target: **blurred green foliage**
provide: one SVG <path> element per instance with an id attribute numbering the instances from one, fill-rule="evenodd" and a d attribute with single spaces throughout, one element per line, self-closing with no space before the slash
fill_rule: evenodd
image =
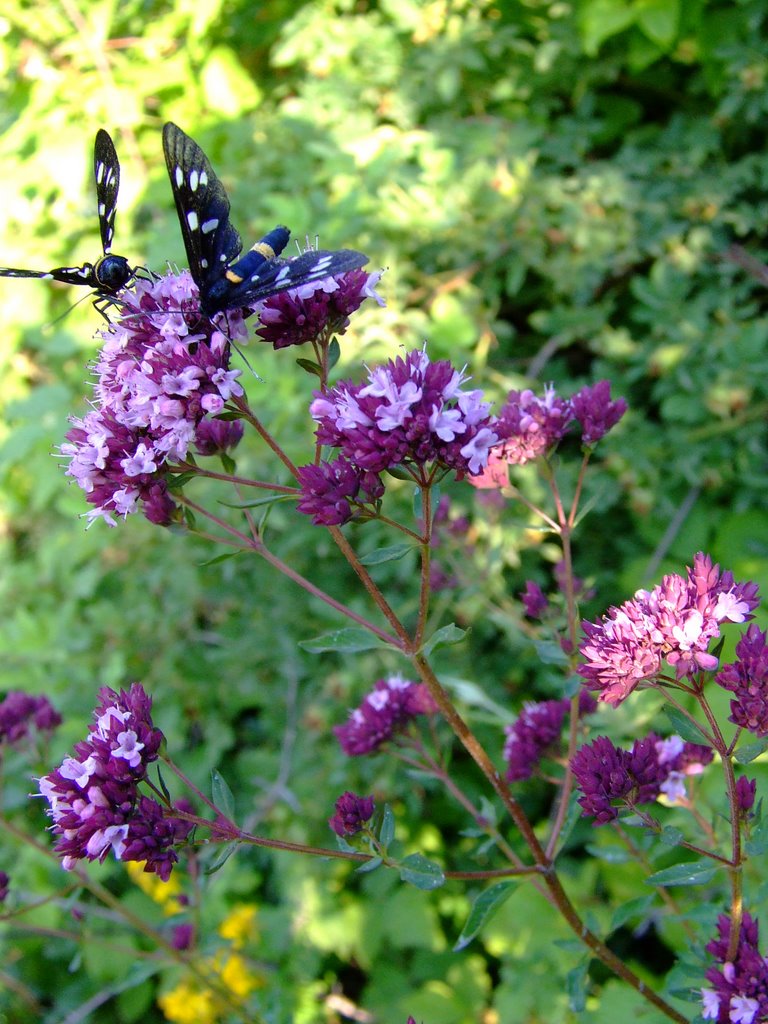
<path id="1" fill-rule="evenodd" d="M 342 343 L 341 375 L 427 339 L 431 355 L 465 363 L 494 399 L 534 379 L 554 382 L 565 395 L 606 376 L 631 406 L 591 484 L 593 505 L 576 538 L 576 566 L 597 594 L 586 613 L 595 614 L 705 549 L 739 577 L 768 582 L 765 415 L 768 408 L 768 297 L 764 287 L 725 256 L 734 241 L 764 260 L 768 170 L 765 32 L 768 13 L 762 0 L 524 0 L 248 2 L 241 0 L 58 0 L 45 6 L 9 0 L 0 16 L 0 261 L 40 270 L 96 258 L 99 244 L 91 174 L 92 139 L 101 125 L 114 135 L 123 168 L 114 251 L 157 270 L 184 257 L 159 142 L 162 122 L 174 119 L 203 145 L 231 195 L 234 221 L 247 243 L 280 221 L 330 247 L 361 248 L 383 267 L 387 308 L 362 311 Z M 87 299 L 67 314 L 75 289 L 0 278 L 4 328 L 0 345 L 0 550 L 0 688 L 47 693 L 66 715 L 51 756 L 60 757 L 81 734 L 98 685 L 144 681 L 174 757 L 203 788 L 211 768 L 224 765 L 244 823 L 295 841 L 326 843 L 334 795 L 351 788 L 394 800 L 402 840 L 454 864 L 474 848 L 458 834 L 456 810 L 431 784 L 405 779 L 385 757 L 347 763 L 329 733 L 376 678 L 397 667 L 373 655 L 317 658 L 295 646 L 340 623 L 265 566 L 235 559 L 211 563 L 208 548 L 138 521 L 83 531 L 81 493 L 67 486 L 51 455 L 89 395 L 83 384 L 98 318 Z M 468 896 L 456 885 L 430 895 L 400 888 L 388 875 L 355 876 L 344 866 L 240 853 L 206 884 L 204 935 L 240 900 L 258 902 L 265 980 L 254 1004 L 269 1022 L 338 1020 L 328 996 L 339 991 L 383 1022 L 404 1022 L 409 1013 L 429 1024 L 571 1022 L 565 977 L 578 961 L 563 927 L 521 886 L 466 953 L 449 952 L 466 919 Z M 547 587 L 558 551 L 514 510 L 503 515 L 456 486 L 447 488 L 456 508 L 472 517 L 472 544 L 449 553 L 461 575 L 458 622 L 474 627 L 469 641 L 445 658 L 463 707 L 496 758 L 504 740 L 486 698 L 513 713 L 525 698 L 559 693 L 556 667 L 539 665 L 514 598 L 530 575 Z M 19 982 L 0 997 L 3 1021 L 161 1021 L 154 994 L 170 982 L 161 972 L 132 975 L 132 956 L 96 957 L 111 921 L 87 915 L 85 959 L 66 903 L 46 903 L 9 933 L 5 973 Z M 251 360 L 268 385 L 249 383 L 250 401 L 297 459 L 307 453 L 309 385 L 289 354 L 252 349 Z M 281 505 L 270 518 L 270 540 L 281 556 L 362 611 L 366 604 L 335 563 L 327 536 Z M 639 895 L 635 869 L 584 855 L 590 829 L 579 825 L 573 840 L 570 885 L 608 929 L 604 907 Z M 62 890 L 61 871 L 41 855 L 6 835 L 0 854 L 21 901 Z M 636 1004 L 612 981 L 587 1002 L 584 1020 L 631 1020 Z M 375 577 L 404 610 L 416 601 L 410 562 L 379 565 Z M 44 825 L 41 810 L 25 803 L 28 781 L 7 782 L 5 807 L 32 834 Z M 237 456 L 243 473 L 269 475 L 266 455 L 254 444 Z M 392 540 L 377 526 L 349 529 L 363 553 Z M 137 894 L 120 869 L 93 869 L 131 904 Z M 647 706 L 605 726 L 630 735 L 653 714 Z M 658 924 L 661 960 L 679 940 L 677 924 Z M 458 754 L 453 769 L 471 793 L 479 779 Z M 642 958 L 636 967 L 658 985 L 659 965 Z M 163 918 L 156 905 L 142 896 L 141 914 Z M 140 948 L 142 937 L 126 931 L 121 946 Z"/>

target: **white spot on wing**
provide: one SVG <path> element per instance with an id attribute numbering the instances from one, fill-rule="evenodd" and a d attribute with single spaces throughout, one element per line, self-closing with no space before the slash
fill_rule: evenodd
<path id="1" fill-rule="evenodd" d="M 190 230 L 195 231 L 199 228 L 199 223 L 197 215 L 195 211 L 189 211 L 186 215 L 187 222 L 189 226 Z"/>
<path id="2" fill-rule="evenodd" d="M 201 228 L 202 234 L 209 234 L 217 228 L 219 224 L 219 219 L 213 218 L 202 224 Z"/>
<path id="3" fill-rule="evenodd" d="M 208 182 L 207 172 L 204 170 L 200 172 L 199 178 L 199 182 L 201 186 L 207 186 Z"/>
<path id="4" fill-rule="evenodd" d="M 95 179 L 97 184 L 100 184 L 102 180 L 104 172 L 104 164 L 101 162 L 97 162 L 95 172 Z"/>
<path id="5" fill-rule="evenodd" d="M 177 187 L 181 187 L 184 181 L 182 169 L 177 165 L 175 169 L 174 175 Z"/>
<path id="6" fill-rule="evenodd" d="M 195 192 L 197 190 L 199 182 L 199 175 L 197 170 L 193 170 L 190 174 L 189 183 L 190 191 Z"/>

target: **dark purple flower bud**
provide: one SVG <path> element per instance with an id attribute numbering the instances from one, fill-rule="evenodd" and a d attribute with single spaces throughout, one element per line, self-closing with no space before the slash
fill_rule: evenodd
<path id="1" fill-rule="evenodd" d="M 190 923 L 182 923 L 177 925 L 173 928 L 171 942 L 174 949 L 181 951 L 187 950 L 192 947 L 194 940 L 194 926 Z"/>
<path id="2" fill-rule="evenodd" d="M 45 696 L 35 697 L 22 691 L 11 691 L 0 704 L 0 743 L 5 742 L 13 744 L 25 739 L 33 725 L 39 732 L 52 732 L 62 721 L 61 717 Z"/>
<path id="3" fill-rule="evenodd" d="M 145 517 L 155 525 L 164 526 L 170 526 L 177 518 L 177 506 L 169 494 L 166 482 L 162 481 L 146 488 L 143 497 L 143 505 L 142 510 Z"/>
<path id="4" fill-rule="evenodd" d="M 298 469 L 297 478 L 302 495 L 297 505 L 297 510 L 311 516 L 316 525 L 332 526 L 344 524 L 354 517 L 353 503 L 360 491 L 360 472 L 343 457 L 339 457 L 333 462 L 324 461 L 317 465 L 309 464 Z"/>
<path id="5" fill-rule="evenodd" d="M 335 802 L 335 813 L 329 820 L 329 825 L 340 837 L 351 836 L 361 831 L 366 823 L 373 815 L 375 806 L 373 797 L 360 797 L 351 792 L 347 791 Z"/>
<path id="6" fill-rule="evenodd" d="M 434 593 L 454 589 L 459 586 L 459 579 L 455 574 L 449 573 L 436 561 L 432 560 L 430 563 L 429 572 L 430 590 Z"/>
<path id="7" fill-rule="evenodd" d="M 740 811 L 746 815 L 753 807 L 756 795 L 756 779 L 749 779 L 745 776 L 740 776 L 736 781 L 736 786 L 737 804 Z"/>
<path id="8" fill-rule="evenodd" d="M 723 667 L 714 678 L 719 685 L 735 694 L 735 699 L 730 702 L 730 721 L 760 737 L 768 735 L 768 649 L 765 633 L 752 623 L 736 646 L 737 661 Z"/>
<path id="9" fill-rule="evenodd" d="M 365 698 L 359 708 L 351 711 L 348 721 L 343 725 L 334 727 L 334 732 L 344 752 L 349 756 L 359 756 L 373 752 L 405 728 L 418 715 L 435 713 L 437 708 L 425 684 L 408 681 L 397 675 L 376 681 L 374 688 Z"/>
<path id="10" fill-rule="evenodd" d="M 661 794 L 661 785 L 667 778 L 670 771 L 661 764 L 657 747 L 658 737 L 652 733 L 648 736 L 635 741 L 631 750 L 628 768 L 633 785 L 630 797 L 632 803 L 639 804 L 653 802 Z"/>
<path id="11" fill-rule="evenodd" d="M 598 702 L 588 690 L 582 688 L 579 692 L 579 714 L 582 716 L 593 714 L 597 710 Z"/>
<path id="12" fill-rule="evenodd" d="M 164 808 L 156 800 L 142 795 L 130 818 L 120 860 L 147 862 L 143 871 L 157 874 L 163 881 L 167 881 L 178 858 L 172 846 L 178 841 L 177 832 L 178 820 L 167 817 Z"/>
<path id="13" fill-rule="evenodd" d="M 548 599 L 538 584 L 528 579 L 525 591 L 519 595 L 525 607 L 525 613 L 527 617 L 534 619 L 539 619 L 547 609 L 549 605 Z"/>
<path id="14" fill-rule="evenodd" d="M 564 719 L 570 707 L 570 700 L 564 699 L 526 704 L 515 723 L 505 728 L 506 738 L 503 755 L 508 766 L 506 777 L 509 782 L 521 781 L 530 778 L 546 750 L 560 739 Z"/>
<path id="15" fill-rule="evenodd" d="M 628 752 L 615 747 L 609 739 L 603 736 L 581 747 L 572 758 L 571 767 L 578 786 L 583 791 L 578 800 L 585 814 L 595 817 L 595 825 L 607 823 L 618 818 L 618 809 L 613 806 L 613 801 L 624 800 L 632 790 L 634 783 L 629 771 L 632 756 Z"/>
<path id="16" fill-rule="evenodd" d="M 627 410 L 627 402 L 622 398 L 612 402 L 610 398 L 610 382 L 604 379 L 592 387 L 586 386 L 570 398 L 573 415 L 582 424 L 582 443 L 587 446 L 594 445 L 618 422 Z"/>
<path id="17" fill-rule="evenodd" d="M 362 270 L 354 270 L 339 276 L 316 281 L 270 296 L 254 307 L 259 315 L 260 325 L 254 333 L 259 339 L 272 344 L 276 350 L 319 340 L 325 340 L 334 334 L 343 334 L 349 324 L 349 316 L 357 310 L 366 298 L 373 298 L 380 306 L 385 304 L 374 290 L 382 275 L 380 271 L 369 274 Z"/>
<path id="18" fill-rule="evenodd" d="M 0 870 L 0 903 L 4 902 L 8 896 L 9 890 L 10 876 L 6 873 Z"/>
<path id="19" fill-rule="evenodd" d="M 198 424 L 195 435 L 195 444 L 197 452 L 203 456 L 212 456 L 224 453 L 235 448 L 240 442 L 244 434 L 244 425 L 242 420 L 228 420 L 206 417 Z"/>

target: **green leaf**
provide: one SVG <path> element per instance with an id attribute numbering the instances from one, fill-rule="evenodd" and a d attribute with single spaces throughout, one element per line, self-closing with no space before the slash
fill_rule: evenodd
<path id="1" fill-rule="evenodd" d="M 612 864 L 622 864 L 633 860 L 633 855 L 626 847 L 615 845 L 602 846 L 592 843 L 586 844 L 586 850 L 597 859 Z"/>
<path id="2" fill-rule="evenodd" d="M 536 641 L 534 645 L 537 655 L 543 664 L 564 665 L 568 663 L 568 658 L 558 643 L 551 641 Z"/>
<path id="3" fill-rule="evenodd" d="M 197 478 L 198 474 L 192 471 L 189 471 L 176 474 L 169 474 L 165 479 L 167 484 L 168 490 L 172 492 L 181 490 L 186 484 L 192 480 Z"/>
<path id="4" fill-rule="evenodd" d="M 518 886 L 517 882 L 500 882 L 481 893 L 474 902 L 462 931 L 452 950 L 457 953 L 468 945 Z"/>
<path id="5" fill-rule="evenodd" d="M 620 33 L 635 22 L 635 13 L 629 0 L 584 0 L 579 14 L 579 26 L 586 56 L 595 56 L 601 44 L 610 37 Z"/>
<path id="6" fill-rule="evenodd" d="M 239 556 L 243 552 L 235 551 L 228 551 L 204 561 L 197 563 L 202 567 L 214 565 Z"/>
<path id="7" fill-rule="evenodd" d="M 256 108 L 262 100 L 262 92 L 258 87 L 253 77 L 246 69 L 236 55 L 236 50 L 227 46 L 219 46 L 208 49 L 206 59 L 200 74 L 200 83 L 204 92 L 206 106 L 223 116 L 236 117 L 247 110 Z"/>
<path id="8" fill-rule="evenodd" d="M 248 509 L 262 507 L 268 507 L 280 502 L 294 502 L 301 496 L 297 493 L 295 494 L 279 494 L 266 496 L 242 502 L 231 502 L 221 501 L 218 503 L 225 507 L 236 509 Z"/>
<path id="9" fill-rule="evenodd" d="M 613 932 L 630 920 L 640 917 L 644 917 L 649 908 L 652 906 L 656 898 L 652 893 L 647 895 L 630 900 L 616 909 L 613 915 L 610 926 L 609 932 Z"/>
<path id="10" fill-rule="evenodd" d="M 672 847 L 680 845 L 685 839 L 684 833 L 680 830 L 671 826 L 665 826 L 659 836 L 660 841 L 665 845 Z"/>
<path id="11" fill-rule="evenodd" d="M 320 636 L 311 640 L 299 641 L 298 646 L 311 653 L 321 653 L 331 651 L 343 653 L 352 653 L 375 649 L 387 649 L 391 646 L 367 630 L 357 627 L 347 627 Z"/>
<path id="12" fill-rule="evenodd" d="M 208 876 L 220 870 L 236 850 L 240 844 L 238 840 L 223 844 L 218 850 L 213 859 L 206 866 L 204 872 Z"/>
<path id="13" fill-rule="evenodd" d="M 414 550 L 413 545 L 406 543 L 379 548 L 371 552 L 360 559 L 361 563 L 367 566 L 380 564 L 391 561 L 399 560 Z"/>
<path id="14" fill-rule="evenodd" d="M 235 804 L 234 797 L 230 788 L 224 778 L 218 770 L 214 768 L 211 772 L 212 788 L 212 798 L 213 802 L 222 815 L 231 821 L 234 821 Z"/>
<path id="15" fill-rule="evenodd" d="M 375 870 L 382 865 L 383 861 L 382 856 L 376 856 L 363 863 L 356 869 L 356 873 L 369 873 Z"/>
<path id="16" fill-rule="evenodd" d="M 318 363 L 313 360 L 305 358 L 296 358 L 296 364 L 307 372 L 320 378 L 322 378 L 322 370 Z"/>
<path id="17" fill-rule="evenodd" d="M 680 9 L 679 0 L 642 0 L 638 5 L 636 20 L 637 27 L 654 43 L 660 47 L 668 50 L 677 38 L 680 16 Z"/>
<path id="18" fill-rule="evenodd" d="M 394 815 L 389 805 L 385 805 L 379 835 L 379 841 L 385 849 L 392 843 L 395 833 L 395 820 Z"/>
<path id="19" fill-rule="evenodd" d="M 332 369 L 337 364 L 340 357 L 341 350 L 338 338 L 334 335 L 329 344 L 327 354 L 327 360 L 328 370 Z"/>
<path id="20" fill-rule="evenodd" d="M 429 891 L 440 887 L 445 884 L 445 877 L 441 867 L 419 853 L 408 855 L 400 864 L 400 876 L 402 880 L 422 890 Z"/>
<path id="21" fill-rule="evenodd" d="M 467 636 L 469 631 L 458 627 L 453 622 L 434 633 L 424 645 L 422 653 L 428 657 L 438 646 L 451 646 L 459 643 Z"/>
<path id="22" fill-rule="evenodd" d="M 586 956 L 578 965 L 570 970 L 566 977 L 566 987 L 569 1009 L 574 1013 L 582 1013 L 586 1007 L 588 984 L 588 972 L 590 961 Z"/>
<path id="23" fill-rule="evenodd" d="M 710 860 L 701 860 L 673 866 L 657 872 L 646 879 L 646 884 L 664 886 L 696 886 L 708 883 L 716 874 L 717 868 Z"/>
<path id="24" fill-rule="evenodd" d="M 664 713 L 669 720 L 676 734 L 686 741 L 700 744 L 706 743 L 706 739 L 700 730 L 681 712 L 676 708 L 666 704 L 663 708 Z"/>
<path id="25" fill-rule="evenodd" d="M 759 856 L 765 853 L 768 849 L 768 819 L 764 819 L 758 824 L 753 826 L 748 841 L 747 839 L 744 846 L 746 853 L 750 856 Z"/>
<path id="26" fill-rule="evenodd" d="M 768 747 L 768 736 L 756 741 L 740 746 L 734 754 L 734 760 L 740 764 L 748 764 L 765 751 Z"/>
<path id="27" fill-rule="evenodd" d="M 423 520 L 423 497 L 421 488 L 417 487 L 414 492 L 412 505 L 414 517 L 419 520 Z"/>

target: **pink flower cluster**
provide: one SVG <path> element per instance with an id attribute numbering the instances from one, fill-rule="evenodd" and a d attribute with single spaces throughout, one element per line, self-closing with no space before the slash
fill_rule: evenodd
<path id="1" fill-rule="evenodd" d="M 599 691 L 598 699 L 617 707 L 642 681 L 656 679 L 665 661 L 674 668 L 677 678 L 702 670 L 713 670 L 718 664 L 716 657 L 708 653 L 709 643 L 720 635 L 720 624 L 724 622 L 740 623 L 752 618 L 751 613 L 758 603 L 758 587 L 753 582 L 736 583 L 731 572 L 721 572 L 708 556 L 698 552 L 685 577 L 675 574 L 667 575 L 651 592 L 639 590 L 633 598 L 619 607 L 612 607 L 600 622 L 583 622 L 585 637 L 579 649 L 584 661 L 577 667 L 590 689 Z"/>
<path id="2" fill-rule="evenodd" d="M 141 508 L 150 521 L 166 526 L 173 518 L 175 507 L 168 490 L 168 467 L 183 461 L 196 442 L 199 425 L 221 412 L 229 398 L 244 394 L 238 379 L 242 371 L 229 369 L 231 342 L 246 337 L 240 312 L 213 319 L 200 318 L 197 291 L 188 271 L 149 280 L 140 279 L 121 296 L 122 314 L 120 321 L 101 332 L 104 343 L 94 368 L 96 376 L 94 408 L 81 419 L 74 418 L 61 453 L 70 460 L 66 471 L 84 491 L 92 508 L 88 514 L 89 521 L 100 518 L 115 526 L 115 516 L 125 517 Z M 237 427 L 223 443 L 236 443 L 243 431 Z"/>
<path id="3" fill-rule="evenodd" d="M 508 465 L 521 465 L 548 454 L 569 431 L 573 422 L 578 421 L 581 426 L 582 444 L 592 447 L 624 416 L 628 403 L 622 398 L 613 401 L 610 397 L 610 383 L 604 379 L 593 386 L 586 386 L 569 399 L 558 396 L 552 386 L 545 387 L 543 397 L 539 397 L 530 389 L 511 391 L 500 412 L 496 428 L 501 442 L 491 451 L 485 471 L 469 480 L 475 487 L 492 489 L 505 486 L 509 479 Z"/>
<path id="4" fill-rule="evenodd" d="M 500 439 L 481 391 L 462 388 L 467 378 L 447 361 L 432 362 L 424 350 L 409 353 L 371 371 L 366 384 L 340 383 L 327 392 L 317 392 L 309 411 L 318 424 L 316 435 L 319 443 L 340 450 L 338 459 L 301 473 L 302 499 L 297 507 L 319 524 L 330 525 L 346 521 L 359 512 L 358 491 L 363 491 L 363 505 L 383 490 L 377 475 L 396 468 L 409 473 L 415 481 L 426 485 L 442 472 L 454 470 L 459 477 L 480 472 L 487 463 L 489 451 Z"/>
<path id="5" fill-rule="evenodd" d="M 39 780 L 39 790 L 48 802 L 53 831 L 58 837 L 56 848 L 65 869 L 71 870 L 80 859 L 103 861 L 111 849 L 117 860 L 147 861 L 146 871 L 156 873 L 166 881 L 177 858 L 172 846 L 186 838 L 191 826 L 178 819 L 168 817 L 162 805 L 139 791 L 139 784 L 146 778 L 148 766 L 156 759 L 164 735 L 152 724 L 150 699 L 140 684 L 134 682 L 129 691 L 116 692 L 104 687 L 99 694 L 100 702 L 86 740 L 75 745 L 75 757 L 66 757 L 58 769 Z"/>

